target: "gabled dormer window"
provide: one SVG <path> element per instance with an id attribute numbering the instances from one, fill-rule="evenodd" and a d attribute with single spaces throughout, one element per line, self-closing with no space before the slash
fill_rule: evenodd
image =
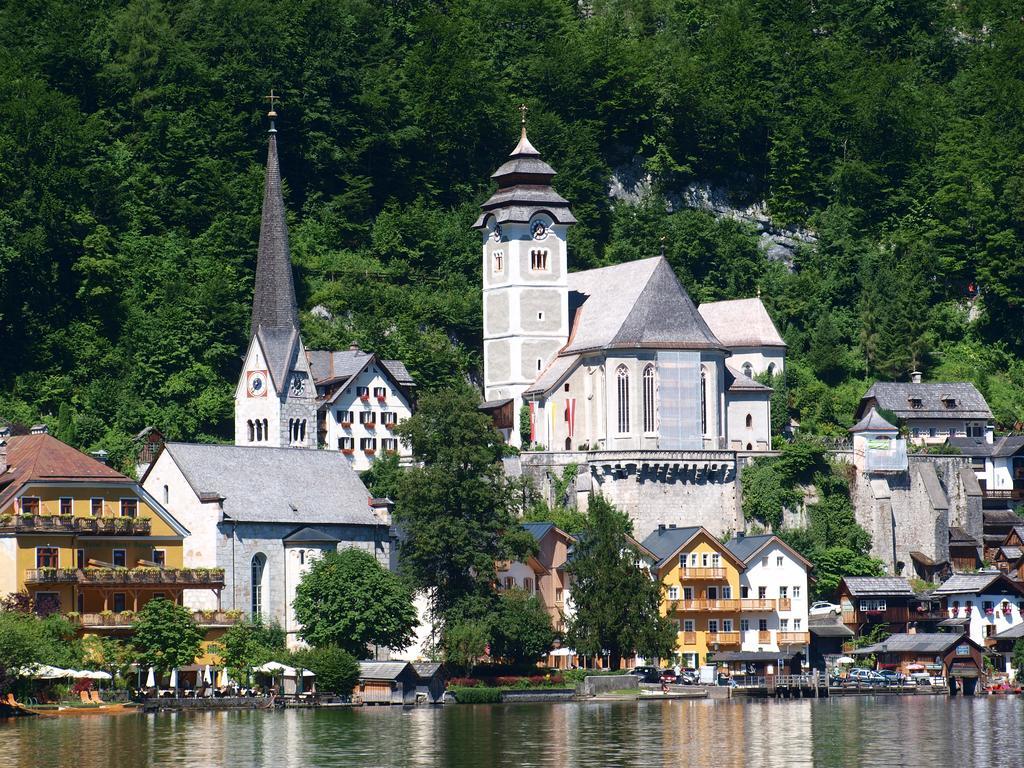
<path id="1" fill-rule="evenodd" d="M 957 402 L 955 398 L 947 396 L 942 398 L 943 406 L 947 409 L 955 409 L 957 406 Z"/>
<path id="2" fill-rule="evenodd" d="M 921 398 L 909 398 L 909 404 L 912 409 L 920 409 L 924 406 Z"/>

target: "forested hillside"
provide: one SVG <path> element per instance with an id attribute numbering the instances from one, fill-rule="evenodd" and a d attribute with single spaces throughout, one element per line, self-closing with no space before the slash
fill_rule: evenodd
<path id="1" fill-rule="evenodd" d="M 173 439 L 217 440 L 230 436 L 232 393 L 247 332 L 266 146 L 265 93 L 281 93 L 280 148 L 307 346 L 340 348 L 352 343 L 404 360 L 425 389 L 480 370 L 479 240 L 469 226 L 490 189 L 490 175 L 517 139 L 519 102 L 528 103 L 530 138 L 556 170 L 555 188 L 571 201 L 580 224 L 570 232 L 570 264 L 579 268 L 665 253 L 697 301 L 762 294 L 790 345 L 789 374 L 779 393 L 805 428 L 833 434 L 845 429 L 868 380 L 923 369 L 927 378 L 969 378 L 985 392 L 1003 429 L 1024 418 L 1024 25 L 1017 0 L 784 0 L 392 0 L 20 0 L 0 12 L 0 419 L 49 421 L 59 437 L 127 457 L 128 436 L 151 424 Z M 763 256 L 753 227 L 696 210 L 668 212 L 665 201 L 694 181 L 727 189 L 739 206 L 764 199 L 775 223 L 815 232 L 818 243 L 798 249 L 792 270 Z M 609 198 L 609 179 L 626 165 L 651 173 L 650 193 L 638 205 Z"/>

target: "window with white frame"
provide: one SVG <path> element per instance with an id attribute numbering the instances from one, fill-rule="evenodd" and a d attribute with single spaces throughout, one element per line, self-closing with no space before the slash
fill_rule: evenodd
<path id="1" fill-rule="evenodd" d="M 683 600 L 690 600 L 694 599 L 694 593 L 692 587 L 683 587 Z"/>
<path id="2" fill-rule="evenodd" d="M 643 375 L 643 428 L 645 433 L 650 433 L 656 431 L 656 420 L 655 416 L 656 412 L 655 397 L 655 372 L 653 364 L 649 364 L 644 368 Z"/>
<path id="3" fill-rule="evenodd" d="M 727 600 L 732 598 L 731 586 L 727 585 L 722 587 L 722 598 Z"/>
<path id="4" fill-rule="evenodd" d="M 619 434 L 628 433 L 630 429 L 629 406 L 629 372 L 625 365 L 620 365 L 617 369 L 618 417 L 617 424 Z"/>
<path id="5" fill-rule="evenodd" d="M 745 619 L 740 619 L 740 632 L 748 632 L 750 628 L 749 625 L 749 620 Z"/>
<path id="6" fill-rule="evenodd" d="M 21 511 L 23 515 L 39 515 L 41 510 L 40 497 L 23 496 L 20 501 Z"/>
<path id="7" fill-rule="evenodd" d="M 779 586 L 779 597 L 782 599 L 788 599 L 788 587 L 784 586 Z"/>
<path id="8" fill-rule="evenodd" d="M 121 516 L 135 518 L 138 514 L 138 498 L 122 498 L 120 501 L 120 510 Z"/>
<path id="9" fill-rule="evenodd" d="M 722 619 L 722 628 L 723 632 L 729 632 L 733 631 L 733 620 L 729 619 Z"/>
<path id="10" fill-rule="evenodd" d="M 711 566 L 716 568 L 720 566 L 720 555 L 717 553 L 713 553 L 711 557 Z"/>
<path id="11" fill-rule="evenodd" d="M 376 416 L 373 411 L 364 411 L 359 413 L 359 423 L 369 428 L 376 426 Z"/>
<path id="12" fill-rule="evenodd" d="M 350 425 L 354 422 L 354 412 L 350 410 L 337 410 L 335 413 L 335 418 L 337 423 L 343 426 Z"/>
<path id="13" fill-rule="evenodd" d="M 802 628 L 802 619 L 798 618 L 793 618 L 793 627 L 795 631 L 800 631 Z"/>
<path id="14" fill-rule="evenodd" d="M 73 499 L 69 497 L 61 497 L 59 500 L 59 514 L 63 516 L 69 516 L 73 514 Z"/>
<path id="15" fill-rule="evenodd" d="M 256 553 L 251 560 L 251 613 L 253 618 L 259 618 L 262 614 L 264 591 L 268 578 L 267 560 L 266 556 L 262 553 Z"/>
<path id="16" fill-rule="evenodd" d="M 784 557 L 780 555 L 776 557 L 776 566 L 781 568 L 784 564 Z"/>
<path id="17" fill-rule="evenodd" d="M 679 600 L 679 588 L 676 586 L 669 586 L 668 589 L 668 600 Z"/>
<path id="18" fill-rule="evenodd" d="M 789 618 L 781 618 L 779 621 L 780 631 L 788 631 L 789 627 Z"/>
<path id="19" fill-rule="evenodd" d="M 708 432 L 707 390 L 707 375 L 706 370 L 702 369 L 700 379 L 700 391 L 701 433 L 706 436 Z"/>
<path id="20" fill-rule="evenodd" d="M 695 620 L 691 619 L 684 619 L 682 623 L 683 623 L 683 631 L 687 632 L 691 632 L 695 631 Z"/>
<path id="21" fill-rule="evenodd" d="M 368 453 L 376 452 L 377 447 L 377 442 L 376 438 L 360 438 L 360 449 Z"/>
<path id="22" fill-rule="evenodd" d="M 339 437 L 338 440 L 338 449 L 342 451 L 350 451 L 354 449 L 354 437 Z"/>
<path id="23" fill-rule="evenodd" d="M 801 589 L 799 585 L 794 585 L 792 588 L 792 594 L 793 598 L 799 598 L 800 596 Z"/>
<path id="24" fill-rule="evenodd" d="M 717 633 L 719 628 L 719 624 L 718 620 L 714 619 L 708 619 L 708 632 Z"/>
<path id="25" fill-rule="evenodd" d="M 383 451 L 390 452 L 398 452 L 398 442 L 397 438 L 383 438 L 381 441 L 381 446 Z"/>

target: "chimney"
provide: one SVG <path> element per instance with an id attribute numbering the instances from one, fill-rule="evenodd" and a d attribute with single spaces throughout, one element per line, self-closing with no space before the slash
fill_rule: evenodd
<path id="1" fill-rule="evenodd" d="M 36 435 L 49 434 L 48 428 L 46 424 L 40 423 L 32 426 L 30 432 L 32 435 Z"/>
<path id="2" fill-rule="evenodd" d="M 745 532 L 741 530 L 736 533 L 736 537 L 739 541 L 745 538 Z"/>
<path id="3" fill-rule="evenodd" d="M 107 464 L 108 457 L 109 453 L 102 449 L 100 449 L 91 453 L 92 458 L 97 461 L 103 464 Z"/>
<path id="4" fill-rule="evenodd" d="M 662 532 L 666 530 L 666 528 L 665 524 L 659 524 L 658 527 L 659 532 Z"/>
<path id="5" fill-rule="evenodd" d="M 922 373 L 919 371 L 913 371 L 910 375 L 912 383 L 916 384 L 920 384 L 922 381 Z"/>
<path id="6" fill-rule="evenodd" d="M 350 352 L 351 351 L 356 352 L 360 351 L 360 348 L 357 342 L 352 342 L 349 347 Z"/>

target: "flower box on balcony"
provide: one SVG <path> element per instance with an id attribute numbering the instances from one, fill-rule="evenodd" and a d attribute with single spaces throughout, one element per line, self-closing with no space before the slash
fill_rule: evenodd
<path id="1" fill-rule="evenodd" d="M 344 455 L 353 455 L 354 453 L 354 449 L 350 448 L 342 448 L 341 451 Z"/>
<path id="2" fill-rule="evenodd" d="M 363 394 L 359 396 L 359 399 L 364 402 L 368 402 L 370 400 L 370 396 L 367 392 L 367 394 Z"/>
<path id="3" fill-rule="evenodd" d="M 365 455 L 373 455 L 377 452 L 373 449 L 364 449 L 364 451 L 363 451 Z"/>
<path id="4" fill-rule="evenodd" d="M 362 425 L 363 426 L 368 429 L 375 429 L 376 425 L 376 421 L 366 421 L 368 422 L 363 422 Z"/>
<path id="5" fill-rule="evenodd" d="M 389 430 L 393 430 L 396 428 L 397 424 L 396 422 L 389 422 L 384 424 L 385 427 Z"/>
<path id="6" fill-rule="evenodd" d="M 350 429 L 352 426 L 352 422 L 350 421 L 344 421 L 340 422 L 340 427 L 346 429 Z"/>

